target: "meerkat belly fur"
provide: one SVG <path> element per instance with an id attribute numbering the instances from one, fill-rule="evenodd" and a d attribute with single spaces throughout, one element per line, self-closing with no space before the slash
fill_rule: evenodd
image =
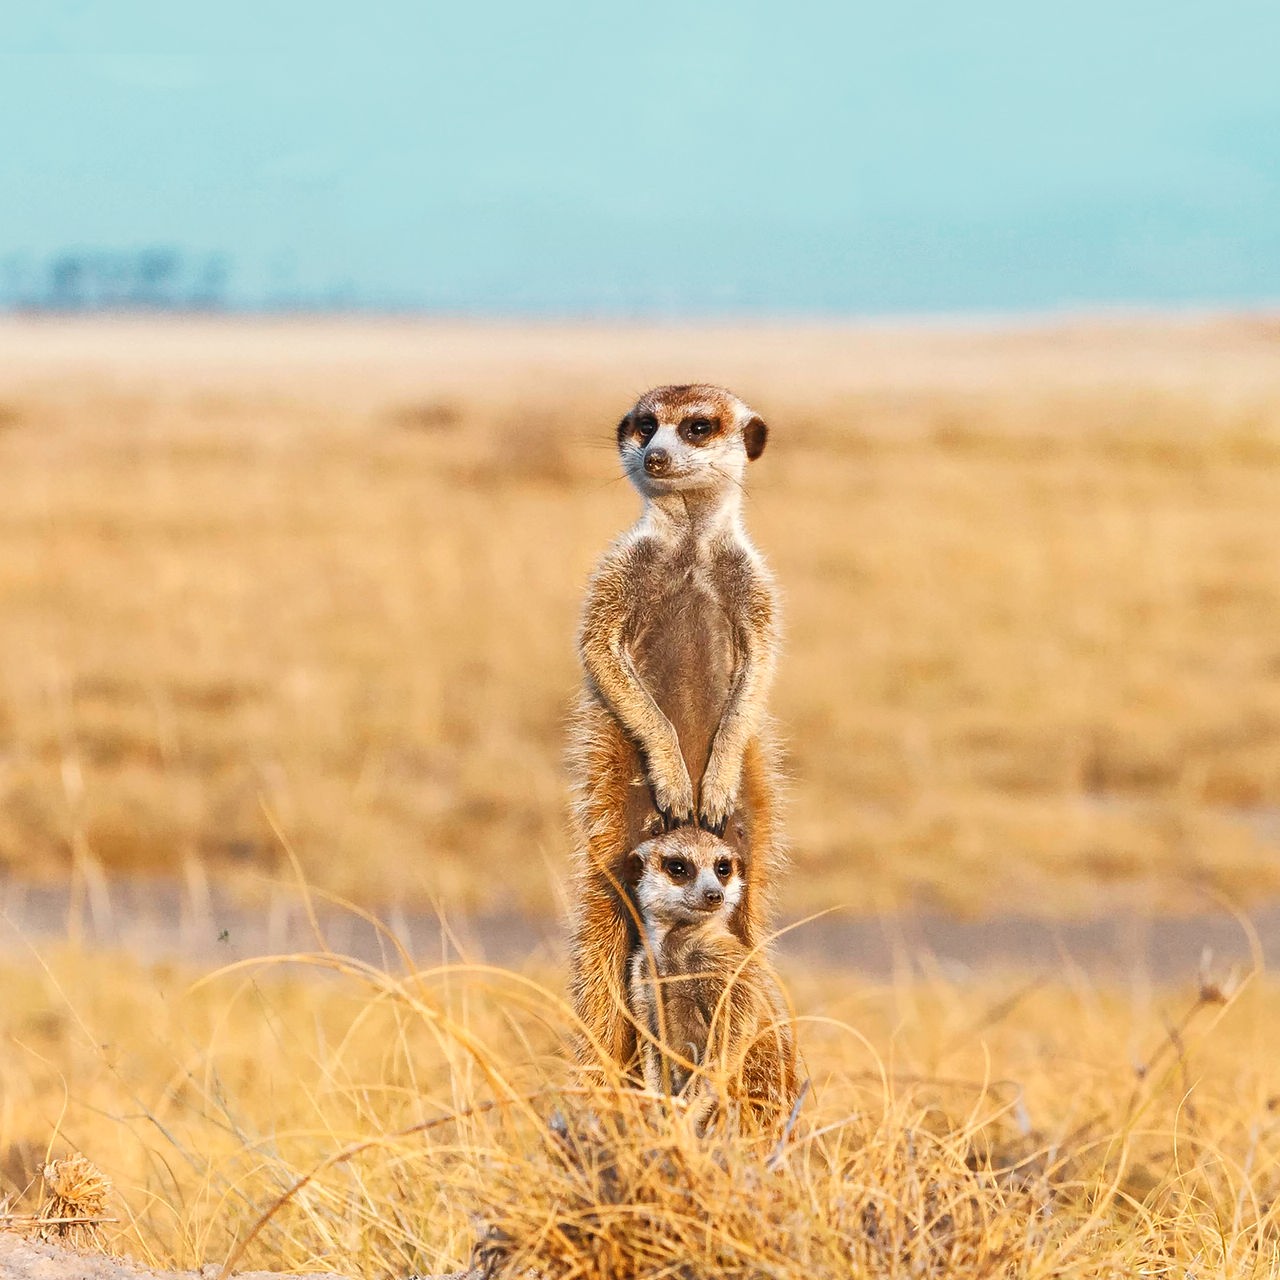
<path id="1" fill-rule="evenodd" d="M 741 508 L 745 466 L 763 452 L 767 433 L 764 422 L 734 395 L 716 386 L 659 387 L 643 396 L 617 427 L 623 469 L 645 500 L 641 520 L 606 551 L 589 584 L 578 639 L 585 680 L 569 731 L 576 839 L 571 991 L 583 1029 L 584 1058 L 604 1057 L 626 1068 L 634 1061 L 637 1040 L 624 1008 L 627 964 L 639 940 L 635 906 L 627 891 L 626 859 L 645 838 L 679 823 L 694 822 L 725 837 L 744 866 L 743 893 L 730 921 L 731 932 L 749 949 L 758 946 L 767 932 L 773 879 L 782 860 L 777 825 L 778 771 L 766 730 L 765 707 L 779 643 L 777 599 L 771 576 L 743 530 Z"/>
<path id="2" fill-rule="evenodd" d="M 729 926 L 743 890 L 742 864 L 729 846 L 708 832 L 684 827 L 645 842 L 633 854 L 637 901 L 644 938 L 629 962 L 628 1003 L 639 1034 L 644 1083 L 651 1090 L 681 1095 L 698 1125 L 703 1125 L 727 1105 L 741 1122 L 775 1127 L 786 1121 L 796 1096 L 795 1050 L 789 1012 L 779 985 L 763 955 L 745 947 Z"/>

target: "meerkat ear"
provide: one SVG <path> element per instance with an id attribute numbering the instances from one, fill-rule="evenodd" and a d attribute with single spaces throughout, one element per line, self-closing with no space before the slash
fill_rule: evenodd
<path id="1" fill-rule="evenodd" d="M 767 441 L 768 429 L 765 423 L 759 416 L 753 415 L 744 426 L 743 431 L 744 443 L 748 459 L 754 461 L 763 453 Z"/>
<path id="2" fill-rule="evenodd" d="M 644 864 L 644 856 L 638 848 L 628 854 L 623 865 L 623 877 L 626 883 L 632 886 L 637 885 L 642 877 Z"/>
<path id="3" fill-rule="evenodd" d="M 632 415 L 630 411 L 619 421 L 616 431 L 616 436 L 619 446 L 623 442 L 630 433 L 632 424 Z"/>

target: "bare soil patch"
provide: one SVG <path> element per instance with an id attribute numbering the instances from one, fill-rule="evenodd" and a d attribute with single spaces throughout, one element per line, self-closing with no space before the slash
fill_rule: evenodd
<path id="1" fill-rule="evenodd" d="M 72 1250 L 51 1242 L 35 1241 L 14 1233 L 0 1231 L 0 1280 L 210 1280 L 217 1275 L 217 1267 L 207 1267 L 200 1271 L 166 1271 L 149 1269 L 129 1260 L 98 1252 Z M 237 1272 L 238 1280 L 278 1280 L 279 1273 L 256 1271 Z M 314 1273 L 308 1276 L 299 1276 L 296 1280 L 344 1280 L 336 1273 Z M 464 1280 L 461 1272 L 454 1277 L 440 1280 Z"/>
<path id="2" fill-rule="evenodd" d="M 323 903 L 305 904 L 297 895 L 278 893 L 247 903 L 215 884 L 197 895 L 171 878 L 104 880 L 91 895 L 62 886 L 0 883 L 0 955 L 72 941 L 86 948 L 122 952 L 148 963 L 177 960 L 208 966 L 326 949 L 368 964 L 397 967 L 408 957 L 418 965 L 475 959 L 510 967 L 561 961 L 564 932 L 556 918 L 515 912 L 465 914 L 454 917 L 413 909 L 373 910 L 367 917 Z M 781 922 L 776 949 L 783 962 L 810 969 L 854 972 L 874 980 L 941 967 L 953 970 L 1056 972 L 1067 963 L 1093 976 L 1146 975 L 1170 985 L 1195 977 L 1207 952 L 1219 963 L 1280 967 L 1280 905 L 1232 914 L 1226 910 L 1155 914 L 1126 904 L 1080 917 L 999 911 L 967 917 L 944 911 L 899 911 L 869 917 L 845 910 Z"/>

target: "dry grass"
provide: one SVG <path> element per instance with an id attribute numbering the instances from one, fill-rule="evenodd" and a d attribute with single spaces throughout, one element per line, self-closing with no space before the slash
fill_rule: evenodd
<path id="1" fill-rule="evenodd" d="M 38 1193 L 37 1172 L 49 1156 L 85 1151 L 116 1184 L 108 1207 L 129 1224 L 115 1244 L 160 1265 L 240 1263 L 396 1276 L 463 1266 L 475 1249 L 504 1275 L 578 1276 L 833 1277 L 1275 1275 L 1280 1267 L 1280 1122 L 1272 1067 L 1280 1046 L 1280 991 L 1272 981 L 1158 993 L 1055 982 L 921 980 L 889 988 L 816 973 L 791 975 L 812 1091 L 790 1143 L 698 1138 L 663 1104 L 575 1079 L 563 1054 L 572 1027 L 555 990 L 516 972 L 456 967 L 398 976 L 319 954 L 289 966 L 244 967 L 194 984 L 180 971 L 67 953 L 45 964 L 7 965 L 0 1019 L 0 1197 L 10 1192 L 20 1213 Z"/>
<path id="2" fill-rule="evenodd" d="M 633 330 L 352 324 L 4 324 L 0 339 L 0 866 L 28 876 L 99 864 L 115 870 L 272 868 L 281 854 L 262 807 L 273 809 L 315 883 L 365 899 L 441 897 L 452 905 L 550 907 L 564 862 L 561 719 L 576 679 L 571 640 L 583 580 L 602 545 L 632 519 L 638 501 L 617 477 L 610 427 L 637 389 L 691 375 L 728 381 L 760 406 L 775 427 L 769 452 L 753 473 L 749 523 L 787 592 L 788 643 L 774 705 L 791 750 L 795 863 L 786 905 L 883 907 L 908 900 L 1078 910 L 1121 895 L 1178 905 L 1276 892 L 1280 868 L 1280 329 L 1272 320 L 1084 325 L 1025 332 L 774 329 Z"/>
<path id="3" fill-rule="evenodd" d="M 103 1244 L 102 1226 L 117 1220 L 107 1215 L 107 1202 L 113 1190 L 110 1180 L 81 1152 L 62 1159 L 52 1160 L 43 1167 L 42 1174 L 45 1190 L 45 1200 L 34 1225 L 42 1239 L 59 1241 L 80 1249 L 101 1249 Z"/>

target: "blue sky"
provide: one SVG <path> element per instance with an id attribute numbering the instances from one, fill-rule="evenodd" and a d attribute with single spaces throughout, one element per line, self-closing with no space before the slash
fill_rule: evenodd
<path id="1" fill-rule="evenodd" d="M 290 296 L 481 313 L 910 313 L 1130 305 L 1227 305 L 1280 301 L 1280 2 L 963 4 L 705 3 L 624 6 L 498 1 L 487 3 L 251 4 L 227 0 L 215 6 L 51 3 L 8 12 L 0 75 L 0 261 L 27 272 L 62 250 L 172 245 L 194 254 L 225 253 L 232 299 L 251 305 Z"/>

